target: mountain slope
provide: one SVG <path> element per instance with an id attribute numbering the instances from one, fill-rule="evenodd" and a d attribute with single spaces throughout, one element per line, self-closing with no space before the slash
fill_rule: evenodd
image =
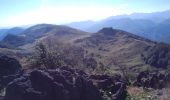
<path id="1" fill-rule="evenodd" d="M 67 43 L 74 48 L 79 47 L 85 50 L 85 58 L 92 58 L 96 59 L 97 63 L 97 69 L 100 69 L 101 65 L 105 66 L 103 68 L 107 69 L 108 73 L 113 73 L 116 71 L 120 70 L 119 66 L 123 66 L 130 71 L 135 72 L 139 72 L 145 70 L 155 68 L 151 66 L 155 66 L 150 63 L 145 63 L 151 61 L 145 61 L 142 56 L 144 52 L 146 52 L 145 59 L 151 59 L 147 56 L 149 55 L 153 55 L 153 58 L 156 54 L 152 54 L 148 50 L 148 48 L 154 48 L 155 45 L 160 44 L 138 36 L 121 30 L 109 28 L 104 28 L 100 30 L 96 33 L 91 34 L 78 30 L 64 26 L 53 25 L 47 24 L 38 24 L 40 25 L 33 26 L 27 29 L 21 34 L 17 36 L 15 35 L 9 34 L 1 43 L 7 44 L 1 46 L 5 47 L 7 45 L 19 48 L 25 53 L 29 53 L 32 52 L 33 48 L 35 45 L 37 41 L 43 41 L 44 43 L 48 43 L 49 41 L 50 46 L 58 46 L 57 43 L 60 42 Z M 158 55 L 161 54 L 161 48 L 160 50 L 158 45 L 157 49 L 159 53 L 157 53 L 156 56 L 160 56 Z M 161 62 L 164 58 L 160 57 L 160 60 L 159 59 L 155 60 Z M 160 67 L 162 66 L 158 67 L 156 65 L 157 68 L 162 68 Z M 80 53 L 76 51 L 78 55 Z M 167 68 L 167 67 L 161 67 L 163 68 Z M 152 60 L 155 61 L 154 58 Z M 169 69 L 169 64 L 168 66 Z"/>
<path id="2" fill-rule="evenodd" d="M 27 38 L 24 36 L 19 36 L 11 34 L 8 34 L 1 42 L 1 43 L 5 43 L 6 45 L 10 45 L 13 46 L 11 45 L 16 46 L 20 45 L 25 44 Z"/>
<path id="3" fill-rule="evenodd" d="M 1 40 L 6 36 L 5 33 L 9 30 L 7 29 L 0 29 L 0 40 Z"/>
<path id="4" fill-rule="evenodd" d="M 94 32 L 103 27 L 112 27 L 118 29 L 124 30 L 138 35 L 141 36 L 145 36 L 147 32 L 151 32 L 150 31 L 155 25 L 155 23 L 149 20 L 137 19 L 124 18 L 122 19 L 113 19 L 101 21 L 102 22 L 98 23 L 98 25 L 93 26 L 89 28 L 89 30 Z"/>
<path id="5" fill-rule="evenodd" d="M 143 53 L 142 54 L 143 60 L 144 60 L 146 64 L 150 64 L 150 65 L 155 67 L 158 68 L 162 68 L 169 69 L 170 65 L 170 45 L 159 43 L 154 46 L 147 48 L 145 52 Z"/>
<path id="6" fill-rule="evenodd" d="M 169 27 L 170 11 L 163 11 L 163 12 L 145 13 L 135 13 L 128 15 L 124 15 L 112 16 L 103 20 L 91 23 L 90 25 L 86 24 L 86 22 L 78 22 L 81 24 L 77 25 L 74 25 L 74 23 L 67 26 L 73 27 L 75 28 L 84 30 L 88 32 L 96 32 L 102 28 L 105 27 L 112 27 L 116 29 L 121 29 L 139 36 L 150 39 L 154 41 L 162 42 L 170 44 L 170 41 L 168 41 L 169 37 Z M 82 27 L 81 25 L 85 26 L 87 27 Z"/>
<path id="7" fill-rule="evenodd" d="M 170 39 L 169 41 L 170 35 L 170 29 L 169 31 L 170 27 L 170 19 L 168 19 L 158 24 L 154 29 L 152 33 L 154 34 L 154 36 L 155 40 L 156 40 L 166 43 L 170 43 Z"/>
<path id="8" fill-rule="evenodd" d="M 43 38 L 52 37 L 56 37 L 57 40 L 60 40 L 71 39 L 69 40 L 80 37 L 81 36 L 87 35 L 87 33 L 82 31 L 77 30 L 72 28 L 66 27 L 68 26 L 63 26 L 47 24 L 38 24 L 40 25 L 36 25 L 29 28 L 24 31 L 19 35 L 12 35 L 10 34 L 5 37 L 2 41 L 2 43 L 3 43 L 15 46 L 20 46 L 40 40 Z"/>
<path id="9" fill-rule="evenodd" d="M 26 29 L 19 27 L 15 27 L 10 29 L 6 32 L 6 34 L 19 35 Z"/>
<path id="10" fill-rule="evenodd" d="M 126 31 L 134 34 L 140 36 L 150 39 L 153 39 L 153 36 L 150 34 L 152 34 L 152 30 L 154 29 L 157 24 L 154 22 L 150 20 L 142 19 L 133 19 L 126 17 L 128 18 L 113 19 L 109 18 L 96 23 L 92 25 L 85 25 L 89 27 L 84 27 L 82 28 L 80 23 L 80 25 L 75 27 L 74 25 L 74 29 L 75 28 L 84 30 L 88 32 L 96 32 L 102 28 L 105 27 L 112 27 L 116 29 L 124 30 Z M 70 26 L 73 27 L 73 25 Z"/>
<path id="11" fill-rule="evenodd" d="M 115 71 L 119 69 L 119 67 L 114 63 L 116 63 L 121 66 L 126 66 L 129 70 L 138 72 L 139 71 L 149 68 L 149 65 L 146 65 L 142 59 L 141 54 L 142 53 L 144 52 L 147 47 L 154 46 L 155 44 L 155 43 L 151 41 L 140 37 L 121 30 L 117 30 L 110 28 L 103 28 L 103 29 L 96 33 L 95 33 L 90 37 L 89 37 L 75 41 L 75 44 L 80 46 L 84 48 L 87 52 L 87 56 L 91 56 L 97 59 L 97 60 L 105 65 L 106 69 L 108 69 L 111 71 Z"/>
<path id="12" fill-rule="evenodd" d="M 0 29 L 0 40 L 3 40 L 8 34 L 17 35 L 21 34 L 24 30 L 24 28 L 18 27 L 13 27 L 15 28 L 5 29 Z"/>

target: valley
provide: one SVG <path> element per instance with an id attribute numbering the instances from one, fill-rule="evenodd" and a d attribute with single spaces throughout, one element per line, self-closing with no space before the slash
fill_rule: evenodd
<path id="1" fill-rule="evenodd" d="M 0 75 L 0 100 L 170 100 L 170 0 L 0 0 Z"/>
<path id="2" fill-rule="evenodd" d="M 110 25 L 102 23 L 95 23 L 91 21 L 80 23 L 82 22 L 76 22 L 76 29 L 66 25 L 44 24 L 38 24 L 25 28 L 15 27 L 11 29 L 0 31 L 4 33 L 1 41 L 0 42 L 0 96 L 0 100 L 143 100 L 167 100 L 170 94 L 168 90 L 170 82 L 170 46 L 167 41 L 169 32 L 164 30 L 169 28 L 168 20 L 156 25 L 151 20 L 131 19 L 117 19 L 118 16 L 113 19 L 106 20 L 103 22 L 110 22 Z M 157 32 L 162 34 L 156 34 L 156 38 L 162 39 L 158 40 L 151 39 L 148 34 L 142 34 L 151 31 L 150 30 L 154 31 L 151 36 Z M 95 25 L 92 28 L 97 30 L 94 32 L 90 32 L 86 26 L 88 26 Z M 142 29 L 141 34 L 140 32 L 139 26 Z M 152 28 L 156 26 L 156 31 Z M 119 25 L 117 27 L 113 25 Z M 161 92 L 163 94 L 157 94 Z M 81 26 L 82 30 L 79 29 Z"/>

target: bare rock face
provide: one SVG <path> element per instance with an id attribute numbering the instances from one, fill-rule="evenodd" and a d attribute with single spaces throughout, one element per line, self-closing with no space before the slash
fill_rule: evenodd
<path id="1" fill-rule="evenodd" d="M 13 58 L 7 57 L 9 56 L 1 55 L 0 56 L 0 76 L 14 75 L 15 74 L 19 72 L 21 68 L 21 66 L 17 60 Z"/>
<path id="2" fill-rule="evenodd" d="M 111 36 L 115 34 L 115 33 L 119 31 L 114 29 L 111 27 L 107 27 L 109 28 L 104 28 L 98 31 L 100 32 L 97 33 L 104 33 L 106 35 L 111 35 Z"/>
<path id="3" fill-rule="evenodd" d="M 110 94 L 107 95 L 112 99 L 110 100 L 126 100 L 127 93 L 126 88 L 126 83 L 122 81 L 121 80 L 121 76 L 113 76 L 115 77 L 111 76 L 113 77 L 106 75 L 91 75 L 90 78 L 94 80 L 94 83 L 95 81 L 98 88 L 99 89 L 104 91 Z"/>
<path id="4" fill-rule="evenodd" d="M 146 50 L 142 55 L 142 57 L 145 63 L 157 68 L 167 68 L 168 64 L 170 60 L 170 49 L 169 45 L 163 44 L 157 44 L 154 46 L 146 48 Z"/>
<path id="5" fill-rule="evenodd" d="M 102 100 L 102 93 L 98 90 L 101 90 L 106 91 L 110 93 L 110 98 L 113 100 L 125 100 L 127 93 L 126 88 L 126 84 L 122 83 L 124 82 L 119 81 L 120 78 L 116 77 L 112 77 L 107 75 L 93 75 L 89 76 L 84 72 L 82 70 L 72 69 L 67 67 L 63 67 L 53 70 L 39 70 L 37 69 L 29 72 L 29 71 L 25 72 L 17 78 L 16 78 L 11 82 L 8 85 L 6 89 L 6 93 L 5 98 L 4 100 Z"/>
<path id="6" fill-rule="evenodd" d="M 137 79 L 134 83 L 134 85 L 139 86 L 141 86 L 147 88 L 160 89 L 164 88 L 169 85 L 170 81 L 170 74 L 164 74 L 157 72 L 153 72 L 143 71 L 145 72 L 140 72 L 138 76 L 137 75 Z"/>
<path id="7" fill-rule="evenodd" d="M 116 82 L 111 88 L 112 98 L 112 100 L 125 100 L 127 95 L 126 87 L 125 83 L 120 82 Z"/>
<path id="8" fill-rule="evenodd" d="M 92 81 L 86 77 L 87 76 L 79 73 L 82 71 L 78 71 L 70 69 L 64 68 L 66 69 L 49 70 L 43 71 L 45 70 L 37 70 L 31 71 L 31 72 L 21 76 L 13 81 L 7 86 L 5 100 L 102 100 L 100 93 L 96 87 L 94 86 Z"/>
<path id="9" fill-rule="evenodd" d="M 90 76 L 83 71 L 82 70 L 74 69 L 66 67 L 62 67 L 57 69 L 44 69 L 26 70 L 22 70 L 20 65 L 18 61 L 12 58 L 10 58 L 6 56 L 0 56 L 0 75 L 1 75 L 0 79 L 0 83 L 1 89 L 6 88 L 6 92 L 4 97 L 2 96 L 1 95 L 0 100 L 102 100 L 102 93 L 100 90 L 109 92 L 110 98 L 113 100 L 125 100 L 127 92 L 126 89 L 126 84 L 120 80 L 122 78 L 118 76 L 114 77 L 113 77 L 106 75 L 92 75 Z"/>
<path id="10" fill-rule="evenodd" d="M 7 57 L 9 56 L 1 55 L 0 56 L 0 90 L 4 88 L 7 84 L 15 78 L 16 78 L 16 75 L 21 72 L 21 66 L 17 60 L 13 58 Z"/>

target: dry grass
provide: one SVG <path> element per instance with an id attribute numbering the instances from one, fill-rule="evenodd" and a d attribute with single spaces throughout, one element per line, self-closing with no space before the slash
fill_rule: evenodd
<path id="1" fill-rule="evenodd" d="M 170 100 L 170 87 L 161 89 L 162 90 L 151 90 L 147 91 L 142 88 L 130 86 L 130 87 L 127 88 L 127 89 L 130 99 L 127 100 Z"/>
<path id="2" fill-rule="evenodd" d="M 170 100 L 170 86 L 169 88 L 165 88 L 161 90 L 160 89 L 157 93 L 158 97 L 158 100 Z"/>
<path id="3" fill-rule="evenodd" d="M 131 95 L 137 95 L 143 93 L 144 91 L 142 88 L 129 86 L 127 89 L 127 90 L 130 96 Z"/>
<path id="4" fill-rule="evenodd" d="M 155 95 L 153 90 L 152 89 L 150 90 L 151 89 L 145 90 L 142 88 L 130 86 L 130 87 L 127 88 L 127 89 L 129 96 L 128 95 L 127 100 L 160 100 L 156 98 L 158 97 Z"/>

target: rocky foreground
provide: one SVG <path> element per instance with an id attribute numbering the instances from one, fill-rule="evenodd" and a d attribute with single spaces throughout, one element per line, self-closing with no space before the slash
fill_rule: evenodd
<path id="1" fill-rule="evenodd" d="M 42 69 L 26 70 L 22 70 L 17 60 L 13 59 L 6 56 L 0 56 L 0 67 L 2 72 L 1 74 L 0 81 L 0 85 L 1 89 L 5 89 L 5 95 L 0 97 L 1 100 L 103 100 L 104 91 L 105 92 L 107 92 L 112 99 L 113 100 L 125 100 L 127 94 L 126 90 L 126 86 L 124 82 L 122 82 L 120 77 L 116 76 L 117 77 L 113 77 L 106 75 L 87 75 L 84 71 L 76 69 L 69 68 L 67 67 L 63 67 L 55 69 Z M 15 71 L 11 71 L 13 70 L 10 68 L 15 68 Z"/>
<path id="2" fill-rule="evenodd" d="M 169 86 L 170 80 L 170 74 L 168 73 L 163 74 L 159 72 L 155 72 L 143 71 L 144 72 L 140 72 L 139 75 L 138 75 L 136 80 L 133 85 L 140 87 L 148 88 L 159 89 L 165 88 Z"/>
<path id="3" fill-rule="evenodd" d="M 1 91 L 0 96 L 0 100 L 106 100 L 104 99 L 109 98 L 109 100 L 126 100 L 126 99 L 129 95 L 127 92 L 126 83 L 127 82 L 123 81 L 120 75 L 111 76 L 107 75 L 92 75 L 86 74 L 83 70 L 66 67 L 67 66 L 55 69 L 35 69 L 23 70 L 21 66 L 17 60 L 3 55 L 4 56 L 0 56 L 0 89 Z M 170 74 L 168 73 L 164 73 L 144 71 L 144 72 L 139 73 L 133 85 L 133 86 L 142 87 L 145 89 L 149 88 L 161 90 L 166 89 L 170 82 Z"/>

